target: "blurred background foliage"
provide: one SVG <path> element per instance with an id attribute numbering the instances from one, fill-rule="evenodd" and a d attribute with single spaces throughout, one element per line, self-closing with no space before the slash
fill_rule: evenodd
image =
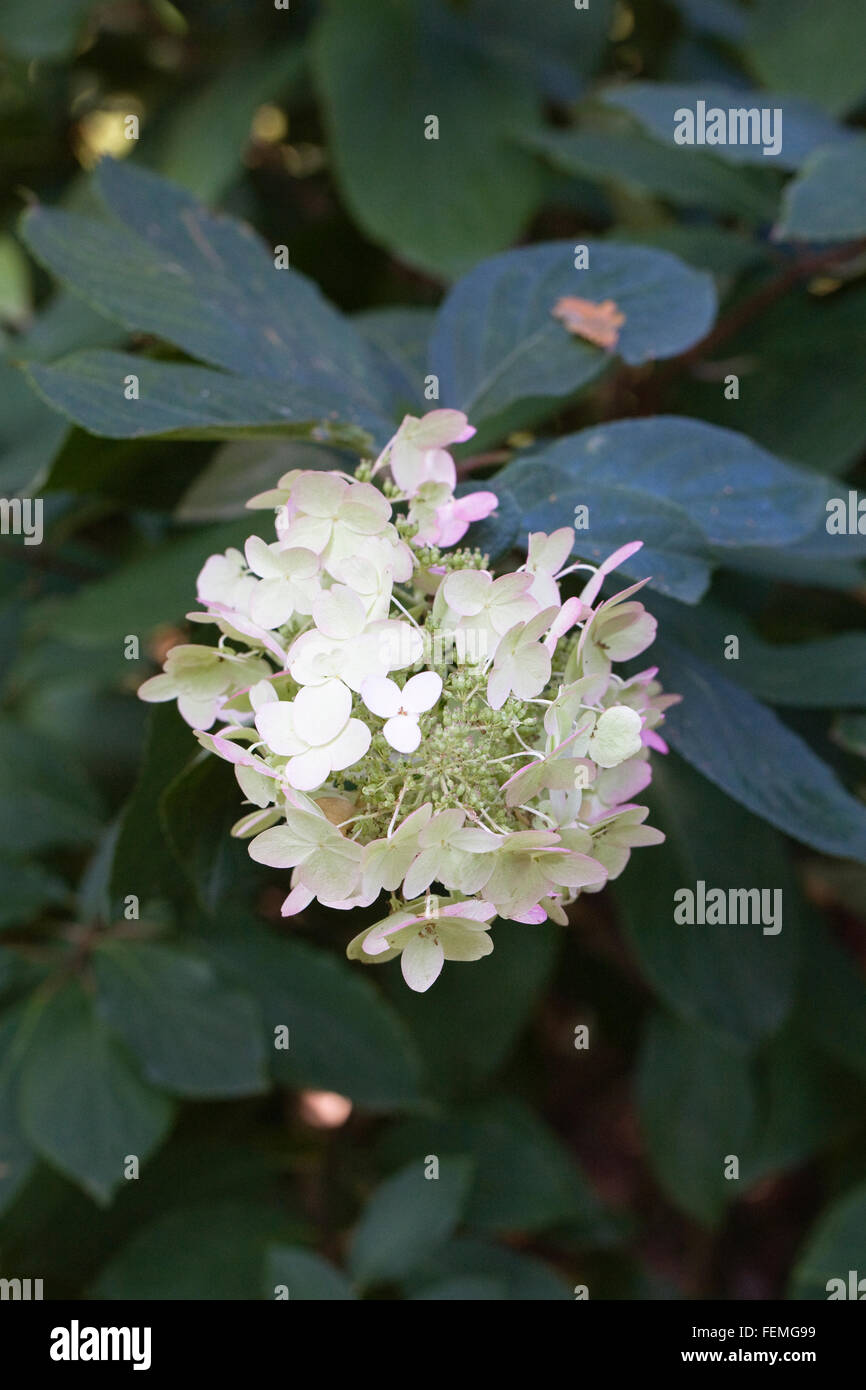
<path id="1" fill-rule="evenodd" d="M 0 11 L 0 492 L 46 499 L 46 544 L 0 538 L 0 1275 L 45 1278 L 46 1296 L 260 1298 L 282 1285 L 305 1298 L 559 1299 L 585 1284 L 594 1299 L 823 1297 L 826 1280 L 856 1268 L 866 1246 L 866 873 L 863 535 L 827 537 L 821 508 L 830 476 L 840 497 L 861 480 L 866 431 L 865 11 L 860 0 L 754 0 L 594 0 L 580 13 L 563 0 L 294 0 L 287 11 L 261 0 L 5 0 Z M 501 529 L 482 538 L 495 554 L 523 530 L 568 522 L 539 498 L 536 479 L 561 465 L 535 437 L 630 421 L 607 463 L 621 486 L 643 486 L 642 459 L 656 449 L 659 472 L 625 520 L 662 562 L 648 604 L 662 619 L 658 658 L 666 686 L 688 697 L 670 723 L 676 751 L 656 773 L 651 810 L 668 843 L 636 855 L 616 889 L 578 903 L 570 929 L 498 924 L 494 956 L 415 997 L 390 970 L 366 973 L 342 959 L 350 928 L 333 913 L 282 923 L 280 884 L 226 834 L 240 798 L 228 768 L 194 760 L 191 736 L 171 709 L 146 710 L 133 692 L 179 639 L 202 558 L 249 534 L 242 501 L 291 467 L 326 466 L 343 453 L 266 426 L 257 440 L 232 427 L 188 439 L 118 436 L 99 405 L 94 350 L 133 352 L 148 371 L 204 356 L 141 303 L 117 310 L 145 264 L 132 242 L 164 208 L 108 173 L 131 251 L 103 267 L 62 215 L 106 218 L 90 175 L 103 154 L 151 170 L 253 227 L 360 327 L 397 402 L 417 400 L 434 311 L 457 280 L 434 334 L 434 356 L 465 392 L 457 356 L 496 263 L 470 271 L 507 247 L 563 240 L 673 252 L 681 280 L 646 301 L 648 323 L 697 312 L 689 267 L 720 303 L 715 326 L 655 352 L 604 360 L 589 347 L 575 378 L 510 412 L 488 401 L 483 444 L 514 460 L 499 477 Z M 670 112 L 713 86 L 786 108 L 786 161 L 672 146 Z M 672 891 L 701 878 L 711 885 L 784 887 L 784 931 L 673 926 Z M 682 458 L 714 481 L 703 501 L 681 497 Z M 422 165 L 414 140 L 429 113 L 439 116 L 441 138 Z M 740 662 L 722 660 L 727 633 L 741 636 Z M 127 894 L 141 897 L 140 921 L 123 918 Z M 740 1156 L 739 1181 L 723 1178 L 725 1155 Z M 429 1154 L 440 1156 L 440 1180 L 422 1180 Z M 724 399 L 727 374 L 739 374 L 740 400 Z M 280 1024 L 291 1028 L 288 1052 L 272 1047 Z M 123 1176 L 128 1154 L 142 1160 L 137 1181 Z"/>

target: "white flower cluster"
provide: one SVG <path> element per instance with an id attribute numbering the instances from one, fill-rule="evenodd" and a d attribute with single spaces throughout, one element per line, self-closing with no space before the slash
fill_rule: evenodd
<path id="1" fill-rule="evenodd" d="M 498 500 L 488 491 L 455 498 L 456 468 L 448 447 L 475 433 L 461 412 L 437 409 L 420 419 L 408 416 L 375 463 L 361 463 L 357 475 L 293 470 L 248 505 L 276 511 L 276 539 L 269 544 L 254 535 L 240 551 L 210 557 L 198 577 L 198 597 L 204 608 L 188 618 L 220 628 L 218 646 L 180 645 L 169 652 L 163 673 L 145 682 L 139 695 L 150 702 L 173 699 L 205 748 L 232 763 L 250 810 L 234 827 L 258 862 L 293 871 L 283 915 L 300 912 L 314 899 L 333 909 L 368 908 L 385 891 L 391 895 L 391 915 L 362 931 L 348 946 L 349 957 L 375 964 L 400 954 L 403 975 L 412 989 L 426 990 L 446 961 L 477 960 L 493 950 L 489 928 L 497 915 L 526 924 L 566 919 L 565 909 L 583 891 L 595 892 L 623 870 L 633 847 L 661 842 L 634 798 L 650 781 L 649 749 L 667 751 L 656 730 L 674 696 L 663 696 L 652 667 L 626 680 L 612 672 L 612 663 L 633 658 L 653 642 L 656 622 L 633 597 L 641 583 L 600 602 L 603 579 L 641 546 L 624 546 L 598 567 L 568 563 L 576 541 L 572 528 L 530 535 L 527 561 L 515 572 L 494 576 L 479 553 L 453 549 L 473 521 L 491 514 Z M 579 592 L 562 600 L 560 582 L 584 570 L 590 575 Z"/>

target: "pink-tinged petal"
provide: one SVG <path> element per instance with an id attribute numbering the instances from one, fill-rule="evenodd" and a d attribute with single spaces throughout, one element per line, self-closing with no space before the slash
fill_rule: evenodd
<path id="1" fill-rule="evenodd" d="M 397 715 L 386 722 L 383 729 L 384 736 L 390 745 L 397 751 L 407 754 L 416 751 L 421 741 L 421 734 L 417 718 L 410 715 Z"/>
<path id="2" fill-rule="evenodd" d="M 397 683 L 388 677 L 375 675 L 365 677 L 361 687 L 361 697 L 368 710 L 382 718 L 389 718 L 395 715 L 401 706 L 401 693 Z"/>
<path id="3" fill-rule="evenodd" d="M 665 740 L 654 730 L 650 729 L 644 729 L 641 736 L 641 740 L 644 745 L 650 747 L 663 754 L 669 753 L 669 747 Z"/>
<path id="4" fill-rule="evenodd" d="M 208 608 L 211 613 L 217 614 L 238 631 L 260 643 L 276 657 L 282 667 L 285 662 L 286 651 L 270 632 L 249 620 L 239 613 L 223 604 L 215 602 L 208 602 Z M 187 615 L 200 621 L 200 614 L 191 615 Z"/>
<path id="5" fill-rule="evenodd" d="M 591 610 L 580 598 L 572 597 L 567 599 L 554 619 L 547 635 L 544 640 L 545 646 L 553 653 L 559 640 L 578 622 L 589 616 Z"/>
<path id="6" fill-rule="evenodd" d="M 426 671 L 412 676 L 404 687 L 400 700 L 400 707 L 411 713 L 420 714 L 433 708 L 441 695 L 443 684 L 442 679 L 437 673 Z"/>
<path id="7" fill-rule="evenodd" d="M 580 596 L 586 605 L 591 605 L 601 589 L 604 578 L 610 573 L 617 569 L 620 565 L 643 547 L 643 541 L 635 541 L 622 546 L 604 561 L 585 587 Z"/>
<path id="8" fill-rule="evenodd" d="M 303 910 L 314 898 L 314 893 L 299 882 L 290 892 L 283 902 L 281 909 L 281 915 L 285 917 L 294 915 Z"/>
<path id="9" fill-rule="evenodd" d="M 491 903 L 478 900 L 468 900 L 446 906 L 440 909 L 440 915 L 447 917 L 459 917 L 481 922 L 490 921 L 496 914 L 496 907 Z"/>
<path id="10" fill-rule="evenodd" d="M 547 920 L 547 912 L 540 904 L 523 913 L 518 913 L 512 912 L 509 919 L 515 921 L 525 924 L 539 924 Z"/>
<path id="11" fill-rule="evenodd" d="M 404 932 L 409 927 L 416 929 L 419 925 L 419 919 L 413 914 L 407 912 L 396 914 L 376 924 L 368 933 L 364 939 L 364 949 L 367 954 L 378 954 L 385 950 L 390 949 L 390 938 L 399 933 Z"/>
<path id="12" fill-rule="evenodd" d="M 255 757 L 242 746 L 232 740 L 215 735 L 209 737 L 212 750 L 225 760 L 235 765 L 253 768 L 261 774 L 274 779 L 278 779 L 278 774 L 263 761 Z"/>

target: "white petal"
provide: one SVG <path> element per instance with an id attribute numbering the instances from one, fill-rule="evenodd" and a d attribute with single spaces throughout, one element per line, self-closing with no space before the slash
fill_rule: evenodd
<path id="1" fill-rule="evenodd" d="M 279 755 L 285 756 L 302 752 L 305 746 L 305 741 L 299 738 L 295 728 L 292 706 L 287 700 L 264 704 L 258 711 L 256 717 L 256 728 L 268 746 Z"/>
<path id="2" fill-rule="evenodd" d="M 333 741 L 346 725 L 351 713 L 352 696 L 348 688 L 341 680 L 327 680 L 320 685 L 301 688 L 293 703 L 294 726 L 298 734 L 310 746 L 319 747 Z"/>
<path id="3" fill-rule="evenodd" d="M 328 473 L 309 471 L 297 477 L 291 489 L 291 501 L 300 511 L 316 517 L 330 518 L 335 516 L 346 493 L 349 486 L 345 480 Z"/>
<path id="4" fill-rule="evenodd" d="M 177 688 L 172 678 L 163 672 L 146 680 L 138 689 L 138 697 L 147 702 L 162 702 L 174 699 L 177 693 Z"/>
<path id="5" fill-rule="evenodd" d="M 402 692 L 401 707 L 412 713 L 419 714 L 431 709 L 436 703 L 441 695 L 443 683 L 441 677 L 434 672 L 426 671 L 412 676 L 406 684 Z"/>
<path id="6" fill-rule="evenodd" d="M 421 735 L 417 718 L 410 715 L 398 715 L 388 720 L 383 729 L 384 736 L 393 749 L 403 753 L 411 753 L 417 749 L 421 741 Z"/>
<path id="7" fill-rule="evenodd" d="M 427 936 L 418 935 L 409 942 L 402 952 L 401 967 L 404 979 L 411 989 L 417 992 L 425 992 L 435 981 L 441 972 L 444 961 L 444 952 L 442 946 L 434 939 Z"/>
<path id="8" fill-rule="evenodd" d="M 338 584 L 318 597 L 313 605 L 313 614 L 316 627 L 329 638 L 343 640 L 355 637 L 361 633 L 365 624 L 365 608 L 359 597 L 348 587 Z"/>
<path id="9" fill-rule="evenodd" d="M 357 762 L 367 753 L 371 740 L 371 731 L 361 720 L 351 718 L 344 729 L 328 747 L 332 770 L 341 771 Z"/>
<path id="10" fill-rule="evenodd" d="M 311 791 L 322 785 L 327 779 L 331 771 L 330 760 L 326 751 L 318 748 L 311 748 L 306 752 L 291 758 L 287 764 L 286 775 L 291 786 L 302 791 Z"/>
<path id="11" fill-rule="evenodd" d="M 197 700 L 188 696 L 179 696 L 178 701 L 178 709 L 185 722 L 195 729 L 205 730 L 211 727 L 216 718 L 217 710 L 217 700 Z"/>
<path id="12" fill-rule="evenodd" d="M 281 572 L 279 563 L 273 550 L 259 536 L 250 536 L 245 544 L 245 553 L 248 566 L 252 572 L 262 578 L 275 578 L 280 577 Z"/>
<path id="13" fill-rule="evenodd" d="M 501 709 L 511 689 L 511 662 L 509 661 L 506 665 L 492 671 L 489 675 L 487 689 L 487 700 L 493 710 Z"/>
<path id="14" fill-rule="evenodd" d="M 259 581 L 250 598 L 249 613 L 254 622 L 269 630 L 282 626 L 293 614 L 295 607 L 290 586 L 281 578 L 271 578 Z"/>
<path id="15" fill-rule="evenodd" d="M 476 616 L 489 600 L 492 581 L 490 574 L 485 571 L 466 570 L 453 572 L 447 576 L 442 585 L 443 597 L 451 609 L 463 616 Z"/>
<path id="16" fill-rule="evenodd" d="M 363 702 L 371 712 L 383 718 L 388 718 L 396 714 L 401 706 L 401 692 L 395 681 L 385 676 L 370 675 L 364 680 L 361 691 Z"/>

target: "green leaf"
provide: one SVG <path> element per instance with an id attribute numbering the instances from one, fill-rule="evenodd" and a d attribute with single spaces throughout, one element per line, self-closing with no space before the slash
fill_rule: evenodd
<path id="1" fill-rule="evenodd" d="M 439 376 L 442 404 L 463 409 L 476 424 L 508 413 L 509 427 L 514 428 L 516 402 L 537 415 L 539 404 L 567 396 L 599 374 L 612 361 L 610 353 L 569 333 L 552 312 L 559 298 L 575 295 L 593 301 L 613 299 L 625 317 L 616 351 L 629 365 L 673 356 L 687 349 L 707 333 L 717 310 L 712 279 L 663 252 L 636 246 L 589 243 L 589 267 L 575 270 L 575 242 L 553 242 L 509 251 L 485 261 L 456 284 L 439 310 L 431 342 L 431 370 Z"/>
<path id="2" fill-rule="evenodd" d="M 803 1027 L 815 1046 L 861 1077 L 866 1077 L 866 999 L 862 966 L 831 937 L 824 922 L 816 918 L 805 936 L 804 978 L 808 983 L 808 992 L 803 1013 Z"/>
<path id="3" fill-rule="evenodd" d="M 774 216 L 778 201 L 777 192 L 752 170 L 734 169 L 711 153 L 685 148 L 674 148 L 639 131 L 567 130 L 528 131 L 521 141 L 548 159 L 556 169 L 596 182 L 621 184 L 662 198 L 677 207 L 696 208 L 722 216 L 734 216 L 761 223 Z"/>
<path id="4" fill-rule="evenodd" d="M 191 731 L 172 704 L 153 706 L 149 712 L 146 738 L 137 782 L 120 815 L 114 847 L 109 882 L 109 901 L 105 911 L 117 910 L 120 901 L 132 893 L 144 902 L 152 896 L 169 895 L 176 886 L 178 878 L 177 863 L 166 838 L 158 812 L 160 796 L 190 759 L 195 749 Z"/>
<path id="5" fill-rule="evenodd" d="M 319 444 L 268 439 L 259 441 L 237 441 L 220 446 L 184 495 L 174 512 L 174 520 L 181 522 L 221 521 L 255 514 L 246 510 L 246 503 L 254 494 L 270 489 L 283 474 L 293 469 L 338 469 L 352 471 L 358 459 Z"/>
<path id="6" fill-rule="evenodd" d="M 500 67 L 475 47 L 461 17 L 423 0 L 381 0 L 373 27 L 365 0 L 332 0 L 318 21 L 313 47 L 313 58 L 338 182 L 353 214 L 369 237 L 411 264 L 445 277 L 462 272 L 481 258 L 509 244 L 522 230 L 539 196 L 540 183 L 532 158 L 508 144 L 508 131 L 534 122 L 536 102 L 530 87 L 512 75 L 506 80 Z M 439 138 L 425 138 L 425 122 L 431 114 L 439 120 Z"/>
<path id="7" fill-rule="evenodd" d="M 810 1235 L 793 1271 L 790 1296 L 795 1299 L 826 1299 L 831 1292 L 838 1296 L 864 1298 L 859 1286 L 852 1293 L 849 1289 L 849 1271 L 855 1271 L 855 1286 L 863 1276 L 863 1252 L 866 1247 L 866 1184 L 861 1184 L 836 1200 L 822 1215 Z M 844 1293 L 837 1286 L 827 1287 L 832 1279 L 843 1281 Z"/>
<path id="8" fill-rule="evenodd" d="M 707 601 L 693 612 L 663 599 L 654 601 L 653 610 L 665 634 L 726 675 L 736 675 L 737 682 L 762 701 L 781 706 L 836 709 L 866 705 L 866 633 L 852 631 L 801 642 L 768 642 L 755 634 L 737 611 Z M 736 660 L 725 658 L 728 637 L 736 636 L 738 643 Z"/>
<path id="9" fill-rule="evenodd" d="M 452 1286 L 458 1282 L 471 1287 L 463 1296 L 486 1299 L 492 1297 L 512 1301 L 570 1301 L 574 1295 L 561 1278 L 539 1259 L 476 1237 L 462 1237 L 450 1241 L 444 1248 L 427 1260 L 422 1268 L 415 1272 L 408 1282 L 413 1297 L 434 1297 L 434 1291 L 446 1281 Z M 435 1297 L 446 1297 L 440 1291 Z M 457 1296 L 451 1291 L 448 1298 Z"/>
<path id="10" fill-rule="evenodd" d="M 0 21 L 0 39 L 4 48 L 20 58 L 46 62 L 58 62 L 72 53 L 91 10 L 95 9 L 97 0 L 68 0 L 59 11 L 47 0 L 5 0 Z"/>
<path id="11" fill-rule="evenodd" d="M 0 841 L 6 851 L 15 854 L 63 844 L 84 845 L 96 838 L 101 824 L 101 805 L 74 754 L 62 745 L 7 715 L 0 717 Z"/>
<path id="12" fill-rule="evenodd" d="M 25 374 L 46 403 L 94 434 L 114 438 L 133 439 L 148 437 L 197 440 L 268 437 L 297 438 L 364 450 L 370 435 L 355 421 L 372 425 L 383 444 L 391 430 L 362 406 L 345 405 L 345 393 L 328 384 L 287 388 L 270 381 L 235 375 L 194 366 L 165 363 L 114 351 L 96 350 L 76 353 L 50 365 L 30 363 Z M 137 380 L 137 397 L 128 400 L 125 392 L 131 376 Z M 333 408 L 341 399 L 343 413 Z"/>
<path id="13" fill-rule="evenodd" d="M 98 192 L 116 222 L 96 222 L 61 210 L 36 207 L 25 214 L 21 233 L 36 257 L 101 312 L 115 318 L 129 330 L 153 334 L 204 361 L 257 383 L 280 382 L 279 393 L 290 409 L 292 393 L 331 394 L 331 407 L 343 407 L 357 423 L 382 428 L 380 402 L 382 385 L 363 339 L 306 278 L 291 269 L 277 269 L 273 256 L 246 225 L 209 213 L 193 196 L 134 164 L 103 160 L 94 176 Z"/>
<path id="14" fill-rule="evenodd" d="M 244 152 L 249 142 L 252 119 L 258 107 L 278 96 L 293 96 L 304 68 L 305 54 L 301 45 L 281 44 L 255 55 L 245 55 L 240 63 L 227 63 L 210 82 L 182 104 L 168 131 L 159 143 L 158 167 L 162 175 L 181 184 L 204 200 L 217 198 L 242 173 Z M 216 128 L 220 133 L 219 139 L 212 138 Z"/>
<path id="15" fill-rule="evenodd" d="M 669 84 L 652 81 L 634 81 L 611 87 L 604 92 L 603 99 L 607 104 L 625 109 L 659 138 L 675 145 L 676 111 L 684 107 L 696 112 L 698 100 L 704 102 L 707 109 L 720 108 L 727 112 L 731 110 L 781 110 L 782 149 L 775 156 L 765 156 L 762 144 L 725 144 L 705 146 L 721 158 L 737 164 L 755 163 L 762 167 L 789 170 L 797 169 L 814 150 L 822 145 L 849 138 L 849 132 L 808 102 L 795 97 L 784 97 L 759 91 L 750 91 L 711 82 Z M 678 149 L 690 148 L 678 145 Z"/>
<path id="16" fill-rule="evenodd" d="M 91 1298 L 118 1300 L 256 1300 L 261 1298 L 264 1263 L 269 1248 L 277 1239 L 295 1240 L 298 1233 L 279 1206 L 251 1198 L 188 1205 L 163 1214 L 138 1231 L 108 1263 L 88 1291 Z"/>
<path id="17" fill-rule="evenodd" d="M 20 1099 L 22 1124 L 28 1138 L 41 1155 L 73 1180 L 99 1204 L 107 1204 L 124 1179 L 124 1163 L 133 1154 L 143 1163 L 165 1136 L 173 1115 L 171 1102 L 144 1084 L 129 1062 L 127 1055 L 95 1012 L 91 1002 L 74 983 L 56 992 L 41 1009 L 22 1064 Z"/>
<path id="18" fill-rule="evenodd" d="M 800 1027 L 788 1026 L 776 1037 L 758 1059 L 756 1082 L 758 1093 L 758 1121 L 752 1141 L 740 1169 L 741 1180 L 747 1185 L 802 1164 L 828 1148 L 857 1127 L 863 1093 L 849 1076 L 827 1065 L 826 1057 L 819 1052 Z M 807 983 L 804 1002 L 805 1010 L 811 1007 Z"/>
<path id="19" fill-rule="evenodd" d="M 285 1286 L 291 1301 L 351 1301 L 356 1297 L 350 1285 L 341 1272 L 318 1254 L 298 1246 L 286 1246 L 273 1247 L 268 1253 L 264 1281 L 264 1293 L 266 1298 L 274 1298 L 277 1286 Z"/>
<path id="20" fill-rule="evenodd" d="M 0 897 L 0 929 L 27 922 L 41 914 L 45 909 L 68 902 L 71 893 L 61 879 L 38 863 L 15 858 L 0 851 L 0 880 L 3 884 L 3 893 Z"/>
<path id="21" fill-rule="evenodd" d="M 405 1162 L 412 1156 L 418 1162 L 427 1154 L 460 1153 L 473 1160 L 475 1176 L 465 1211 L 465 1224 L 483 1232 L 540 1231 L 562 1222 L 580 1223 L 589 1230 L 598 1222 L 601 1208 L 568 1152 L 532 1111 L 515 1099 L 494 1100 L 442 1120 L 415 1119 L 405 1122 L 384 1138 L 384 1154 L 388 1163 Z"/>
<path id="22" fill-rule="evenodd" d="M 231 895 L 241 898 L 255 871 L 244 844 L 230 836 L 230 829 L 239 817 L 242 799 L 232 769 L 220 759 L 202 752 L 176 776 L 162 794 L 159 801 L 159 817 L 167 840 L 182 871 L 194 887 L 197 901 L 207 913 L 214 915 Z"/>
<path id="23" fill-rule="evenodd" d="M 829 767 L 773 713 L 744 690 L 665 637 L 658 640 L 653 652 L 667 689 L 681 693 L 684 702 L 669 714 L 665 727 L 666 736 L 683 758 L 740 804 L 794 838 L 824 852 L 866 862 L 866 808 L 846 791 Z"/>
<path id="24" fill-rule="evenodd" d="M 0 1020 L 0 1130 L 0 1215 L 14 1201 L 32 1173 L 36 1163 L 36 1155 L 21 1126 L 19 1115 L 19 1075 L 17 1060 L 13 1057 L 12 1046 L 20 1026 L 22 1009 L 4 1014 Z"/>
<path id="25" fill-rule="evenodd" d="M 626 541 L 641 538 L 645 547 L 621 567 L 632 578 L 650 578 L 652 587 L 694 604 L 707 587 L 711 562 L 732 547 L 760 544 L 778 546 L 807 534 L 814 527 L 827 491 L 824 482 L 775 458 L 742 435 L 681 417 L 659 416 L 651 419 L 618 421 L 584 430 L 518 456 L 497 475 L 490 487 L 511 497 L 521 509 L 523 530 L 552 530 L 571 521 L 579 504 L 589 507 L 589 529 L 577 532 L 575 551 L 596 563 Z"/>
<path id="26" fill-rule="evenodd" d="M 757 0 L 751 19 L 746 49 L 749 64 L 766 85 L 787 92 L 796 92 L 834 114 L 841 114 L 857 107 L 866 90 L 862 59 L 866 46 L 866 14 L 860 0 L 835 0 L 830 14 L 821 0 L 787 0 L 782 24 L 778 6 L 771 0 Z"/>
<path id="27" fill-rule="evenodd" d="M 366 1207 L 354 1235 L 349 1255 L 349 1265 L 353 1278 L 364 1287 L 405 1278 L 449 1239 L 462 1218 L 472 1178 L 472 1165 L 468 1159 L 439 1154 L 439 1173 L 436 1179 L 425 1178 L 425 1158 L 421 1156 L 379 1186 Z"/>
<path id="28" fill-rule="evenodd" d="M 210 944 L 211 957 L 238 978 L 259 1003 L 275 1078 L 285 1084 L 331 1090 L 351 1097 L 358 1105 L 377 1111 L 414 1107 L 420 1099 L 420 1060 L 412 1041 L 401 1021 L 368 980 L 333 955 L 291 939 L 281 939 L 246 921 L 235 937 L 214 939 Z M 289 1028 L 289 1049 L 278 1049 L 276 1029 Z"/>
<path id="29" fill-rule="evenodd" d="M 473 0 L 467 16 L 475 28 L 479 47 L 515 77 L 528 79 L 548 97 L 557 102 L 571 102 L 578 97 L 587 79 L 597 68 L 605 48 L 611 23 L 613 6 L 610 0 L 597 0 L 583 9 L 566 5 L 543 5 L 528 9 L 522 0 Z"/>
<path id="30" fill-rule="evenodd" d="M 796 891 L 781 836 L 747 813 L 677 759 L 657 760 L 652 790 L 645 795 L 651 807 L 651 823 L 666 833 L 667 843 L 650 851 L 635 850 L 625 873 L 614 883 L 615 896 L 623 911 L 627 934 L 645 975 L 667 1005 L 683 1019 L 716 1034 L 726 1047 L 749 1050 L 764 1038 L 777 1032 L 792 1007 L 797 981 L 801 936 Z M 700 880 L 710 889 L 767 889 L 767 905 L 773 912 L 781 902 L 781 931 L 765 934 L 763 922 L 685 924 L 674 921 L 678 890 L 686 888 L 695 893 Z"/>
<path id="31" fill-rule="evenodd" d="M 124 1039 L 149 1082 L 174 1094 L 191 1098 L 218 1098 L 256 1094 L 267 1088 L 261 1021 L 251 999 L 223 983 L 207 961 L 183 953 L 172 945 L 105 942 L 94 955 L 94 968 L 98 989 L 96 1007 L 104 1022 Z"/>
<path id="32" fill-rule="evenodd" d="M 747 1062 L 741 1053 L 723 1046 L 718 1039 L 704 1031 L 659 1013 L 651 1019 L 640 1060 L 637 1083 L 639 1113 L 652 1167 L 659 1184 L 672 1204 L 708 1228 L 719 1224 L 727 1205 L 739 1195 L 737 1183 L 724 1177 L 727 1156 L 743 1157 L 755 1123 L 755 1100 Z"/>
<path id="33" fill-rule="evenodd" d="M 841 242 L 866 235 L 866 138 L 862 137 L 858 141 L 818 150 L 807 160 L 800 173 L 785 189 L 781 217 L 773 235 L 777 241 L 800 240 L 814 242 Z"/>
<path id="34" fill-rule="evenodd" d="M 459 966 L 443 971 L 435 990 L 423 995 L 410 995 L 398 971 L 382 971 L 388 993 L 416 1039 L 437 1095 L 472 1094 L 505 1063 L 539 998 L 554 967 L 561 930 L 549 923 L 527 930 L 522 925 L 500 920 L 493 927 L 495 950 L 470 970 Z"/>
<path id="35" fill-rule="evenodd" d="M 734 409 L 739 428 L 767 449 L 823 472 L 842 473 L 855 463 L 866 446 L 866 422 L 859 404 L 862 359 L 866 353 L 866 286 L 854 283 L 829 294 L 789 293 L 729 340 L 724 349 L 724 361 L 712 365 L 712 379 L 690 378 L 677 398 L 676 408 L 720 424 L 729 422 Z M 739 375 L 740 395 L 736 404 L 724 399 L 722 380 L 729 371 Z M 841 538 L 833 538 L 828 556 L 841 545 Z"/>
<path id="36" fill-rule="evenodd" d="M 429 341 L 436 314 L 432 309 L 409 307 L 395 307 L 367 311 L 355 317 L 354 323 L 379 355 L 383 372 L 387 373 L 393 384 L 393 400 L 396 415 L 398 407 L 419 415 L 430 408 L 424 396 Z"/>
<path id="37" fill-rule="evenodd" d="M 245 539 L 262 525 L 251 512 L 248 519 L 195 530 L 166 539 L 129 559 L 108 576 L 85 585 L 72 597 L 46 603 L 35 620 L 40 630 L 63 638 L 66 643 L 80 647 L 114 647 L 122 657 L 124 637 L 131 632 L 142 638 L 153 629 L 179 619 L 195 605 L 195 578 L 210 554 L 232 547 L 242 547 Z"/>
<path id="38" fill-rule="evenodd" d="M 38 495 L 41 480 L 47 475 L 51 462 L 63 439 L 67 425 L 34 394 L 20 370 L 9 361 L 0 360 L 0 486 L 5 497 Z"/>

